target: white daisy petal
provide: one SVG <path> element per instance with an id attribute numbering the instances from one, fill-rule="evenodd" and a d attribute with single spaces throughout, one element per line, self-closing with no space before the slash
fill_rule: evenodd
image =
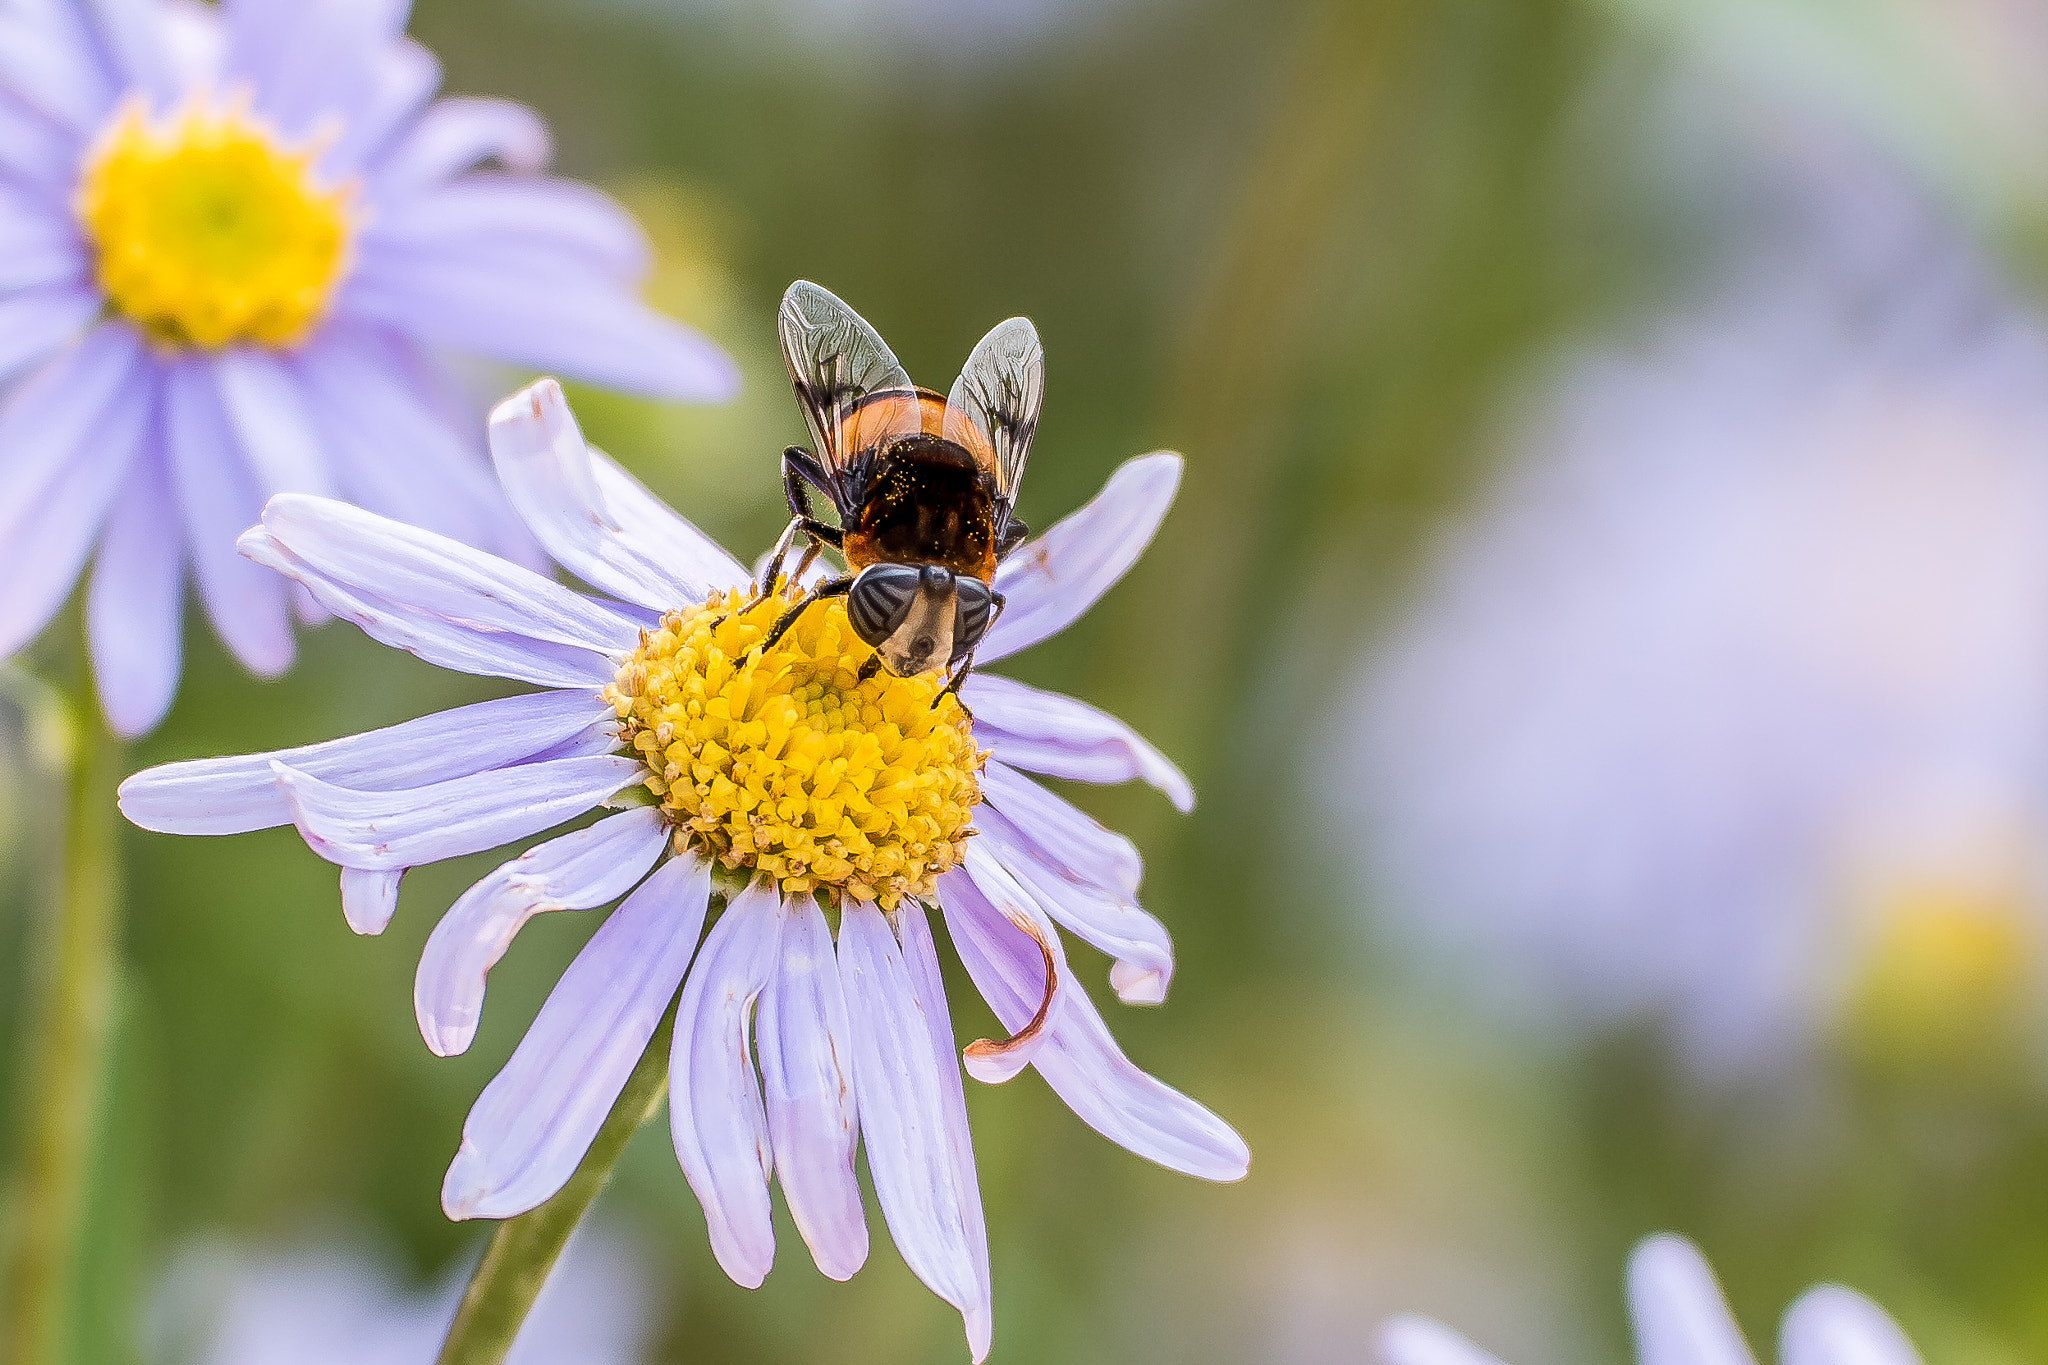
<path id="1" fill-rule="evenodd" d="M 620 897 L 638 882 L 666 846 L 668 834 L 657 810 L 639 809 L 609 816 L 588 827 L 540 844 L 503 864 L 464 893 L 437 924 L 421 954 L 415 981 L 415 1006 L 422 1035 L 436 1055 L 449 1056 L 465 1051 L 474 1037 L 483 1002 L 488 972 L 500 959 L 521 927 L 534 915 L 565 909 L 589 909 Z"/>
<path id="2" fill-rule="evenodd" d="M 1642 1242 L 1632 1254 L 1627 1271 L 1628 1299 L 1636 1337 L 1639 1365 L 1755 1365 L 1755 1360 L 1736 1323 L 1710 1266 L 1692 1243 L 1674 1235 L 1660 1234 Z"/>
<path id="3" fill-rule="evenodd" d="M 398 893 L 404 869 L 371 870 L 344 866 L 340 872 L 340 891 L 344 917 L 351 930 L 360 935 L 381 935 L 395 913 Z"/>
<path id="4" fill-rule="evenodd" d="M 975 1361 L 987 1352 L 989 1303 L 986 1243 L 970 1146 L 966 1146 L 964 1102 L 943 995 L 931 989 L 937 980 L 936 960 L 913 971 L 907 955 L 932 956 L 929 931 L 916 935 L 923 913 L 913 903 L 900 913 L 906 941 L 899 943 L 879 909 L 869 902 L 852 902 L 843 911 L 837 948 L 852 1034 L 859 1116 L 871 1174 L 887 1224 L 903 1259 L 927 1286 L 963 1312 Z"/>
<path id="5" fill-rule="evenodd" d="M 1922 1357 L 1891 1316 L 1865 1296 L 1839 1285 L 1821 1285 L 1807 1291 L 1788 1310 L 1781 1328 L 1780 1365 L 1924 1365 Z"/>
<path id="6" fill-rule="evenodd" d="M 322 780 L 359 791 L 403 790 L 515 765 L 533 758 L 609 719 L 611 708 L 590 691 L 547 691 L 480 702 L 346 738 L 271 752 L 160 765 L 126 779 L 119 792 L 123 815 L 145 829 L 174 834 L 232 834 L 291 823 L 291 812 L 269 766 L 272 760 Z"/>
<path id="7" fill-rule="evenodd" d="M 211 365 L 229 424 L 264 494 L 296 493 L 331 497 L 334 492 L 330 458 L 315 428 L 297 377 L 274 351 L 245 345 L 227 347 L 212 358 Z"/>
<path id="8" fill-rule="evenodd" d="M 379 163 L 375 171 L 376 192 L 381 196 L 397 196 L 436 184 L 487 159 L 495 159 L 513 171 L 534 172 L 547 165 L 553 146 L 545 123 L 527 106 L 501 99 L 458 97 L 441 100 L 432 105 Z"/>
<path id="9" fill-rule="evenodd" d="M 1118 469 L 1095 499 L 1012 553 L 997 571 L 993 587 L 1008 599 L 1005 609 L 985 637 L 977 657 L 989 664 L 1054 635 L 1077 619 L 1135 563 L 1149 543 L 1176 492 L 1182 469 L 1181 457 L 1168 451 L 1131 459 Z"/>
<path id="10" fill-rule="evenodd" d="M 773 1264 L 774 1238 L 767 1183 L 772 1165 L 769 1127 L 750 1048 L 754 1006 L 774 974 L 783 925 L 780 892 L 763 882 L 736 897 L 708 935 L 679 1002 L 670 1069 L 670 1130 L 677 1159 L 704 1209 L 712 1249 L 722 1269 L 743 1288 L 759 1287 Z"/>
<path id="11" fill-rule="evenodd" d="M 1061 870 L 1071 879 L 1100 885 L 1134 900 L 1142 877 L 1142 861 L 1134 845 L 1043 787 L 997 760 L 990 760 L 982 777 L 986 802 L 1007 816 L 1021 837 L 1029 840 L 1044 862 Z"/>
<path id="12" fill-rule="evenodd" d="M 1383 1365 L 1505 1365 L 1499 1358 L 1479 1348 L 1460 1335 L 1433 1319 L 1414 1315 L 1402 1315 L 1388 1320 L 1379 1330 L 1378 1341 Z"/>
<path id="13" fill-rule="evenodd" d="M 859 1124 L 850 1067 L 853 1048 L 831 932 L 814 898 L 805 895 L 786 901 L 778 967 L 760 997 L 756 1018 L 757 1042 L 766 1114 L 776 1170 L 793 1218 L 821 1272 L 838 1281 L 850 1278 L 865 1261 L 870 1244 L 854 1167 Z"/>
<path id="14" fill-rule="evenodd" d="M 1004 1020 L 1013 1033 L 1002 1041 L 979 1040 L 968 1045 L 963 1054 L 964 1067 L 975 1079 L 992 1084 L 1007 1081 L 1027 1066 L 1049 1038 L 1071 978 L 1060 937 L 1038 902 L 978 839 L 969 842 L 962 866 L 985 904 L 1002 915 L 1038 949 L 1036 1005 L 1022 1023 Z"/>
<path id="15" fill-rule="evenodd" d="M 480 773 L 401 791 L 356 791 L 332 785 L 273 760 L 271 766 L 302 836 L 316 853 L 337 865 L 382 870 L 410 867 L 485 850 L 532 834 L 588 810 L 635 781 L 645 770 L 635 758 L 607 755 L 556 759 Z"/>
<path id="16" fill-rule="evenodd" d="M 976 739 L 1009 765 L 1073 780 L 1107 784 L 1141 779 L 1166 794 L 1180 812 L 1190 813 L 1194 806 L 1194 789 L 1180 769 L 1127 725 L 1110 714 L 1069 697 L 1036 689 L 1007 678 L 976 672 L 962 686 L 962 696 L 974 713 Z"/>
<path id="17" fill-rule="evenodd" d="M 124 490 L 117 497 L 89 584 L 86 611 L 94 681 L 111 728 L 127 738 L 152 730 L 170 705 L 177 686 L 181 654 L 182 560 L 178 523 L 162 514 L 172 499 L 167 471 L 160 450 L 150 450 L 137 460 Z"/>
<path id="18" fill-rule="evenodd" d="M 615 464 L 592 451 L 584 441 L 557 382 L 543 378 L 498 405 L 490 419 L 490 449 L 507 493 L 534 535 L 558 562 L 597 589 L 657 611 L 700 602 L 712 593 L 747 581 L 746 571 L 711 540 L 668 509 Z"/>
<path id="19" fill-rule="evenodd" d="M 475 1102 L 464 1124 L 462 1143 L 443 1183 L 442 1206 L 451 1219 L 511 1217 L 537 1206 L 560 1190 L 586 1153 L 684 978 L 708 907 L 711 868 L 702 859 L 683 854 L 664 864 L 636 888 L 599 928 L 559 980 L 512 1056 Z"/>

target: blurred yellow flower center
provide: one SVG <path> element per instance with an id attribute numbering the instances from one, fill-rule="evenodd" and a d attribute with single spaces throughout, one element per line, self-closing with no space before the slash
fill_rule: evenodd
<path id="1" fill-rule="evenodd" d="M 1897 1057 L 1925 1057 L 1995 1040 L 2025 992 L 2035 958 L 2024 900 L 2012 892 L 1932 882 L 1903 885 L 1886 897 L 1880 931 L 1866 961 L 1853 1002 L 1866 1041 Z"/>
<path id="2" fill-rule="evenodd" d="M 98 279 L 114 306 L 160 342 L 215 348 L 242 339 L 283 347 L 299 342 L 320 318 L 344 269 L 350 233 L 347 189 L 320 187 L 310 169 L 315 149 L 289 150 L 236 106 L 212 108 L 197 102 L 160 124 L 149 121 L 140 103 L 130 102 L 101 137 L 85 162 L 75 205 L 96 253 Z"/>
<path id="3" fill-rule="evenodd" d="M 813 605 L 770 651 L 752 652 L 790 602 L 781 593 L 741 611 L 751 592 L 743 588 L 666 616 L 642 641 L 604 692 L 622 721 L 622 738 L 649 768 L 645 783 L 676 822 L 678 845 L 692 843 L 730 868 L 757 869 L 777 878 L 787 894 L 829 889 L 893 909 L 903 898 L 928 896 L 939 875 L 960 863 L 984 757 L 973 745 L 970 718 L 952 695 L 932 705 L 944 682 L 940 675 L 857 677 L 873 651 L 852 631 L 840 599 Z"/>

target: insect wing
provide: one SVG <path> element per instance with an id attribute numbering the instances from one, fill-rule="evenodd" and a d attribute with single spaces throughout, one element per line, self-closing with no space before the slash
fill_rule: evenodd
<path id="1" fill-rule="evenodd" d="M 850 409 L 865 395 L 880 390 L 912 388 L 900 363 L 872 327 L 840 299 L 817 285 L 799 279 L 785 292 L 778 317 L 780 344 L 794 389 L 815 443 L 819 459 L 835 478 L 852 454 L 845 439 L 845 421 Z"/>
<path id="2" fill-rule="evenodd" d="M 1015 317 L 997 325 L 975 347 L 947 398 L 946 435 L 979 456 L 987 452 L 1000 494 L 1013 498 L 1026 461 L 1042 404 L 1044 380 L 1044 353 L 1034 326 L 1027 318 Z"/>

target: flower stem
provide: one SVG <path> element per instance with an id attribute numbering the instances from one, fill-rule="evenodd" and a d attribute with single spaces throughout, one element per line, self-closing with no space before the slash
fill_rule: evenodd
<path id="1" fill-rule="evenodd" d="M 101 1117 L 118 971 L 120 877 L 116 796 L 123 760 L 122 746 L 106 731 L 88 687 L 68 703 L 69 791 L 59 902 L 40 926 L 48 954 L 46 973 L 36 987 L 25 1078 L 28 1084 L 6 1258 L 0 1353 L 4 1365 L 61 1365 L 69 1357 L 90 1165 L 97 1121 Z"/>
<path id="2" fill-rule="evenodd" d="M 569 1238 L 605 1184 L 632 1134 L 656 1112 L 667 1091 L 667 1060 L 674 1024 L 673 1001 L 578 1168 L 559 1192 L 537 1208 L 500 1223 L 467 1288 L 437 1360 L 437 1365 L 497 1365 L 506 1357 L 534 1301 Z"/>

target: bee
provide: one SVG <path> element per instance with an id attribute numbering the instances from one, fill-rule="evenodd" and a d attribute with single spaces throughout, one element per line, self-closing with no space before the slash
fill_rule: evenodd
<path id="1" fill-rule="evenodd" d="M 1029 535 L 1012 508 L 1037 423 L 1043 394 L 1043 351 L 1034 326 L 1022 316 L 1000 323 L 975 346 L 948 396 L 915 386 L 874 329 L 834 294 L 801 280 L 785 292 L 777 319 L 781 350 L 816 450 L 792 445 L 783 455 L 784 489 L 792 518 L 762 570 L 756 601 L 770 593 L 797 535 L 809 537 L 795 576 L 799 580 L 824 545 L 840 551 L 849 572 L 816 585 L 781 616 L 761 647 L 771 647 L 816 601 L 844 595 L 852 629 L 875 651 L 860 671 L 864 680 L 881 667 L 902 678 L 945 667 L 950 677 L 933 704 L 958 688 L 971 669 L 976 648 L 1003 608 L 1004 598 L 991 587 L 997 565 Z M 813 516 L 810 491 L 821 493 L 837 514 L 837 527 Z"/>

